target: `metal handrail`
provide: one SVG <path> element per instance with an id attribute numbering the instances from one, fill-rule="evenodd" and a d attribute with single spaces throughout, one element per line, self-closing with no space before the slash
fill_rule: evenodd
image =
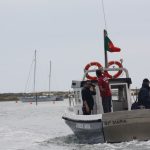
<path id="1" fill-rule="evenodd" d="M 120 71 L 121 70 L 125 72 L 126 76 L 126 78 L 129 78 L 129 74 L 127 69 L 125 68 L 99 68 L 99 69 L 85 70 L 84 71 L 83 80 L 85 80 L 86 74 L 90 72 L 96 72 L 96 70 L 107 71 Z"/>

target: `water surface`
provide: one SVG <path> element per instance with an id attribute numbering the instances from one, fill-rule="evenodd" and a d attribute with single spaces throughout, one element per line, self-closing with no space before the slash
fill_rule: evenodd
<path id="1" fill-rule="evenodd" d="M 150 150 L 150 141 L 142 142 L 134 141 L 115 144 L 103 143 L 92 144 L 85 141 L 79 141 L 74 135 L 70 129 L 61 118 L 63 113 L 68 105 L 68 100 L 57 102 L 54 103 L 52 102 L 45 102 L 39 103 L 36 107 L 35 103 L 29 104 L 31 103 L 13 102 L 0 102 L 0 150 Z"/>

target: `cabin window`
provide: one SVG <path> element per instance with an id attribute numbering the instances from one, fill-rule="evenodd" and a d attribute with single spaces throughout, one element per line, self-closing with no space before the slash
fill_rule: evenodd
<path id="1" fill-rule="evenodd" d="M 75 98 L 75 102 L 76 104 L 81 103 L 81 96 L 80 92 L 81 94 L 80 90 L 81 89 L 74 91 Z"/>
<path id="2" fill-rule="evenodd" d="M 127 94 L 127 88 L 126 84 L 123 84 L 119 85 L 121 84 L 117 84 L 115 85 L 111 85 L 112 95 L 112 107 L 113 111 L 117 111 L 126 110 L 128 109 Z"/>

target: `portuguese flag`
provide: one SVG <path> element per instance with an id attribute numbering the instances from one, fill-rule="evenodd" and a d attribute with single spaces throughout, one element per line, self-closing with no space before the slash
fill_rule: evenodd
<path id="1" fill-rule="evenodd" d="M 119 48 L 114 46 L 114 44 L 112 42 L 109 38 L 107 34 L 107 32 L 108 31 L 104 30 L 104 43 L 105 51 L 114 52 L 119 52 L 122 50 Z"/>

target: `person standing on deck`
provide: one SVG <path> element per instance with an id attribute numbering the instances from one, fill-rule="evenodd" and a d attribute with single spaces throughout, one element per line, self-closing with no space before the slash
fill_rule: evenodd
<path id="1" fill-rule="evenodd" d="M 138 94 L 138 105 L 140 106 L 144 106 L 146 109 L 150 109 L 150 86 L 149 85 L 150 81 L 146 78 L 143 80 L 142 87 L 141 86 L 140 90 Z"/>
<path id="2" fill-rule="evenodd" d="M 82 90 L 82 94 L 83 106 L 82 108 L 84 116 L 85 115 L 90 115 L 93 109 L 94 103 L 93 95 L 96 95 L 96 93 L 94 85 L 91 85 L 93 84 L 89 81 L 88 81 L 84 83 L 84 86 Z"/>
<path id="3" fill-rule="evenodd" d="M 112 97 L 111 90 L 109 85 L 108 78 L 103 74 L 101 70 L 96 70 L 96 74 L 98 82 L 99 90 L 100 90 L 100 94 L 102 98 L 102 102 L 104 113 L 111 112 L 111 103 Z"/>

